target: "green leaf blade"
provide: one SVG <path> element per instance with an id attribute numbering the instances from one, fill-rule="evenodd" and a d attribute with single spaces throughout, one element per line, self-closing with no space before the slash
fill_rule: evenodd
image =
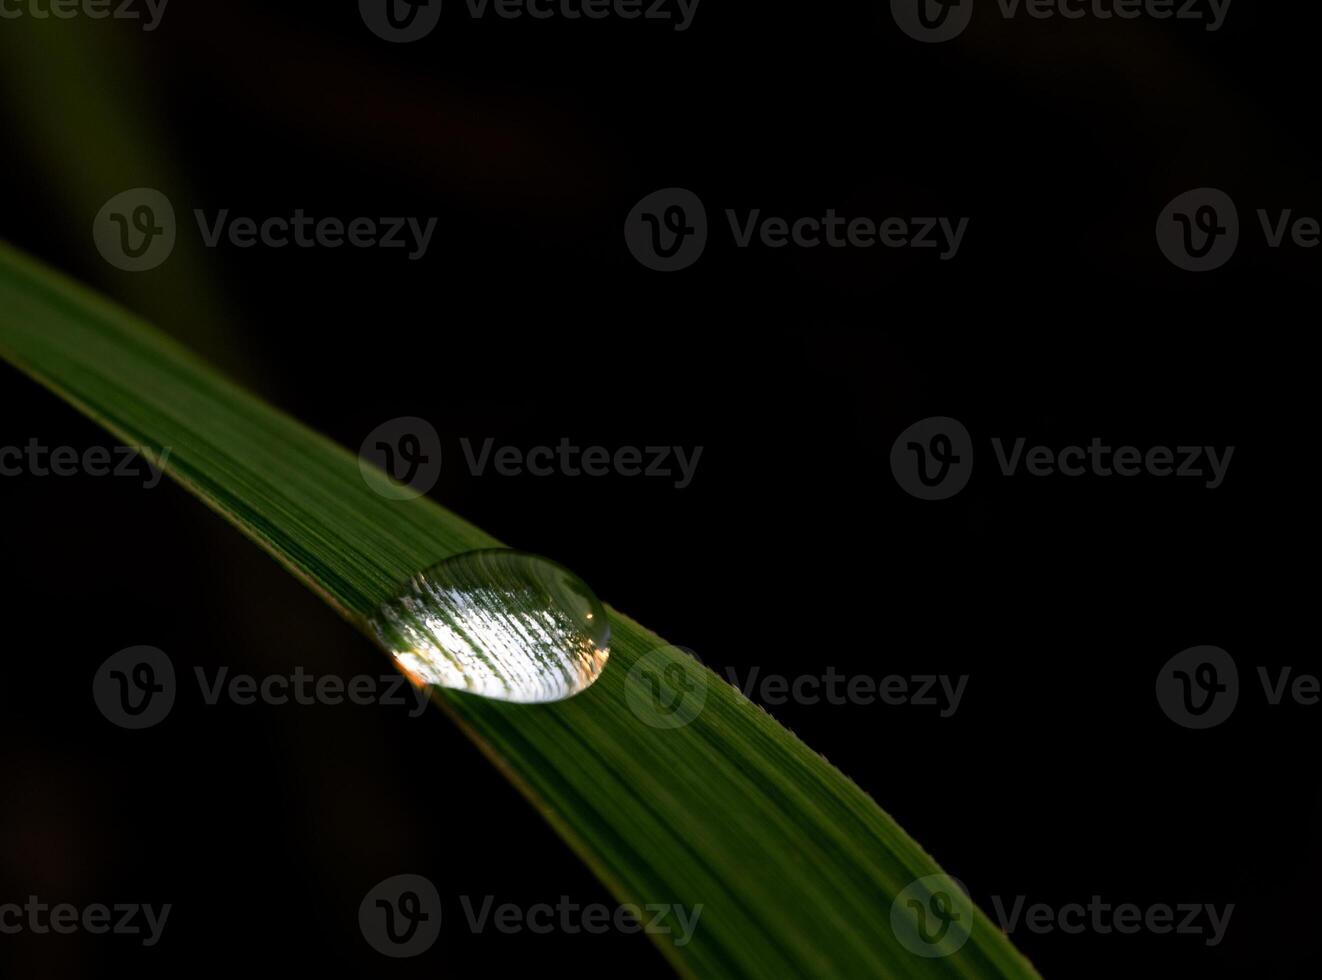
<path id="1" fill-rule="evenodd" d="M 443 706 L 622 901 L 704 907 L 691 943 L 679 948 L 664 936 L 653 937 L 681 972 L 704 977 L 1032 978 L 1037 974 L 980 911 L 960 951 L 939 959 L 919 957 L 899 943 L 890 925 L 891 902 L 913 880 L 940 872 L 935 862 L 851 781 L 712 672 L 691 659 L 678 667 L 707 693 L 703 709 L 687 726 L 665 730 L 644 725 L 628 705 L 643 683 L 630 671 L 665 642 L 629 618 L 611 609 L 611 659 L 598 682 L 572 700 L 549 705 L 515 705 L 455 694 L 437 695 Z M 168 473 L 260 545 L 366 634 L 368 617 L 410 576 L 444 558 L 501 543 L 427 498 L 390 501 L 368 488 L 356 457 L 231 383 L 160 332 L 0 244 L 0 354 L 126 442 L 162 454 Z"/>

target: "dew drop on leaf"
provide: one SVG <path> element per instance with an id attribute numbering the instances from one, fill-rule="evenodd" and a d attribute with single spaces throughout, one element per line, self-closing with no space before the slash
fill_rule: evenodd
<path id="1" fill-rule="evenodd" d="M 569 698 L 590 686 L 598 678 L 609 656 L 609 626 L 604 607 L 583 581 L 561 565 L 531 554 L 505 549 L 488 549 L 456 555 L 416 575 L 396 595 L 382 604 L 370 622 L 378 638 L 402 671 L 418 684 L 439 686 L 499 700 L 522 703 L 546 703 Z"/>

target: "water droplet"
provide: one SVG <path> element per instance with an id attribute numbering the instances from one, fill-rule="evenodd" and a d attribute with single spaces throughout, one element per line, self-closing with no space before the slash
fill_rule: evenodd
<path id="1" fill-rule="evenodd" d="M 583 691 L 597 679 L 608 660 L 609 623 L 603 606 L 583 581 L 559 564 L 534 555 L 503 548 L 468 552 L 446 560 L 417 575 L 394 597 L 382 605 L 370 622 L 383 646 L 392 654 L 401 670 L 419 684 L 432 684 L 506 701 L 534 704 L 562 700 Z"/>

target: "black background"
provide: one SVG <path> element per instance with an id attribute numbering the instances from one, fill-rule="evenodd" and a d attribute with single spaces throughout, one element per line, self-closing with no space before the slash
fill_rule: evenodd
<path id="1" fill-rule="evenodd" d="M 924 46 L 899 33 L 885 5 L 702 4 L 686 33 L 660 23 L 475 21 L 453 0 L 431 38 L 389 46 L 366 30 L 353 3 L 172 4 L 154 34 L 119 23 L 57 25 L 99 38 L 109 61 L 34 51 L 7 66 L 0 232 L 12 243 L 133 306 L 311 426 L 354 450 L 378 423 L 413 414 L 433 421 L 448 455 L 435 498 L 510 544 L 564 561 L 614 604 L 716 667 L 779 673 L 970 674 L 966 701 L 951 719 L 919 706 L 773 706 L 773 713 L 867 790 L 990 910 L 992 894 L 1045 902 L 1234 903 L 1225 942 L 1209 949 L 1198 936 L 1013 934 L 1045 977 L 1111 976 L 1133 964 L 1216 977 L 1316 975 L 1313 888 L 1319 869 L 1316 708 L 1265 705 L 1253 668 L 1319 669 L 1311 632 L 1315 440 L 1311 356 L 1319 252 L 1264 247 L 1256 207 L 1319 215 L 1313 33 L 1292 5 L 1237 2 L 1217 34 L 1187 23 L 1003 20 L 982 3 L 962 38 Z M 112 728 L 91 703 L 90 678 L 107 655 L 137 643 L 164 648 L 181 671 L 381 673 L 381 655 L 276 565 L 171 483 L 148 492 L 129 479 L 4 477 L 7 639 L 0 679 L 0 900 L 174 903 L 161 945 L 144 951 L 121 937 L 0 936 L 0 970 L 7 976 L 184 975 L 294 969 L 342 975 L 468 975 L 558 964 L 583 975 L 670 975 L 644 937 L 471 934 L 453 911 L 437 947 L 417 961 L 385 961 L 358 934 L 357 903 L 377 880 L 405 871 L 428 875 L 442 892 L 521 903 L 612 901 L 548 827 L 437 711 L 415 720 L 399 707 L 204 707 L 194 689 L 150 732 Z M 90 222 L 101 201 L 139 184 L 167 192 L 188 235 L 192 207 L 251 215 L 436 215 L 439 229 L 423 262 L 393 252 L 219 248 L 199 255 L 206 291 L 182 285 L 181 258 L 138 276 L 115 271 L 93 249 Z M 951 262 L 918 251 L 733 248 L 723 209 L 793 216 L 969 216 L 963 251 Z M 986 443 L 1020 436 L 1045 444 L 1234 445 L 1228 481 L 1001 477 Z M 703 445 L 695 481 L 473 476 L 461 465 L 460 438 L 516 445 Z M 1245 241 L 1229 266 L 1201 276 L 1175 269 L 1155 247 L 1154 219 L 1171 197 L 1197 186 L 1222 187 L 1239 203 Z M 981 448 L 970 486 L 952 501 L 921 503 L 896 487 L 887 456 L 903 428 L 933 414 L 960 418 Z M 1198 643 L 1223 646 L 1237 659 L 1246 691 L 1232 720 L 1206 733 L 1174 726 L 1152 695 L 1158 667 Z M 623 219 L 644 194 L 686 186 L 706 202 L 713 238 L 695 267 L 669 276 L 643 269 L 624 248 Z M 9 368 L 2 369 L 0 445 L 112 445 L 110 438 Z M 124 112 L 156 141 L 153 168 L 115 160 L 47 95 L 70 82 L 135 96 Z"/>

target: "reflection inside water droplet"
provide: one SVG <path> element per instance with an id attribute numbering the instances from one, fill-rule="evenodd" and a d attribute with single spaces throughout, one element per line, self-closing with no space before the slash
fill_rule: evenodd
<path id="1" fill-rule="evenodd" d="M 396 596 L 382 605 L 370 623 L 401 669 L 418 683 L 442 686 L 505 701 L 528 703 L 557 701 L 578 694 L 597 680 L 609 656 L 609 625 L 603 606 L 583 581 L 559 564 L 527 553 L 501 549 L 468 552 L 441 562 L 413 578 Z"/>

